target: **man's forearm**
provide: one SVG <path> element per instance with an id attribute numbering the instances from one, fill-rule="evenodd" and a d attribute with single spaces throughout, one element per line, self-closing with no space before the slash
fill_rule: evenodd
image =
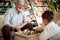
<path id="1" fill-rule="evenodd" d="M 24 23 L 19 27 L 21 28 L 27 24 L 29 22 L 26 22 Z"/>
<path id="2" fill-rule="evenodd" d="M 11 24 L 7 24 L 8 26 L 14 28 L 15 26 Z"/>

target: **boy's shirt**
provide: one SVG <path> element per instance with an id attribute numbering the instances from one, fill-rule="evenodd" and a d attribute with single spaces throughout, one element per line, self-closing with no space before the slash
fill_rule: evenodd
<path id="1" fill-rule="evenodd" d="M 44 31 L 40 34 L 39 39 L 42 40 L 47 40 L 49 38 L 53 37 L 54 35 L 54 38 L 56 34 L 58 34 L 60 35 L 59 32 L 60 34 L 60 27 L 52 21 L 53 22 L 51 22 L 47 25 L 45 26 Z M 60 37 L 58 35 L 57 36 Z M 57 38 L 58 37 L 56 37 L 56 38 Z M 51 38 L 51 40 L 52 40 L 52 39 Z"/>

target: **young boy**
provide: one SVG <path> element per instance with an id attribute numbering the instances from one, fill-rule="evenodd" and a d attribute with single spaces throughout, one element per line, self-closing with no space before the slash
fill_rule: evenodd
<path id="1" fill-rule="evenodd" d="M 42 40 L 49 40 L 47 39 L 52 40 L 60 40 L 60 27 L 56 24 L 55 23 L 53 20 L 54 18 L 54 13 L 53 12 L 48 10 L 49 11 L 45 11 L 42 15 L 43 22 L 45 25 L 43 32 L 40 34 L 39 39 Z"/>

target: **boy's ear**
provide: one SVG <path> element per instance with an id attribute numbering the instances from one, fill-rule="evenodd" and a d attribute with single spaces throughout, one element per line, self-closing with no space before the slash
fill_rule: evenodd
<path id="1" fill-rule="evenodd" d="M 46 19 L 42 19 L 45 21 L 46 21 Z"/>
<path id="2" fill-rule="evenodd" d="M 46 19 L 43 20 L 48 21 Z"/>
<path id="3" fill-rule="evenodd" d="M 45 19 L 44 18 L 45 22 L 49 22 L 47 21 L 49 20 Z"/>

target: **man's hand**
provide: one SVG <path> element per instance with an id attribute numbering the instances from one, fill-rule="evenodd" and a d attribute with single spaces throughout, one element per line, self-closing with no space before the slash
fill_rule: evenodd
<path id="1" fill-rule="evenodd" d="M 13 29 L 17 29 L 15 30 L 20 31 L 20 27 L 18 26 L 17 26 Z"/>
<path id="2" fill-rule="evenodd" d="M 25 22 L 21 25 L 19 25 L 14 28 L 15 29 L 18 31 L 21 30 L 19 29 L 23 27 L 28 23 L 26 22 Z"/>

